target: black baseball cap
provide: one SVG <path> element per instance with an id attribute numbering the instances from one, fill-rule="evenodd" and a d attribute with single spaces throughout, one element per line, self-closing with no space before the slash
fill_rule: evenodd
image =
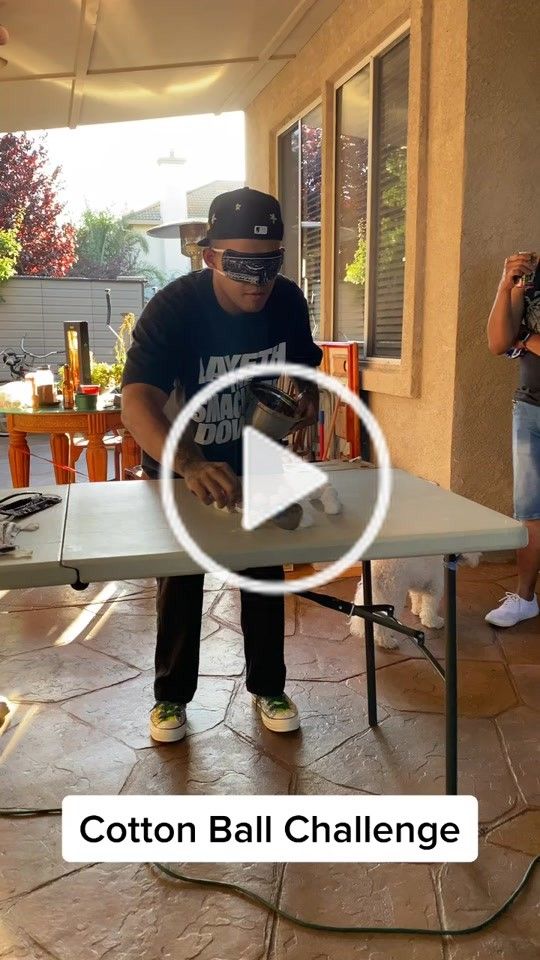
<path id="1" fill-rule="evenodd" d="M 246 187 L 223 193 L 214 198 L 210 206 L 208 218 L 207 236 L 198 242 L 200 246 L 210 246 L 215 240 L 226 239 L 257 239 L 282 240 L 284 231 L 280 205 L 276 198 L 260 191 Z"/>

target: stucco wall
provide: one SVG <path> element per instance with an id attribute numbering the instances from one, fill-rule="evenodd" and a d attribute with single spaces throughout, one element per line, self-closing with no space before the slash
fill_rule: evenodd
<path id="1" fill-rule="evenodd" d="M 404 309 L 404 349 L 402 365 L 372 363 L 364 373 L 372 408 L 385 432 L 395 464 L 494 507 L 510 510 L 511 485 L 509 420 L 511 385 L 516 373 L 509 362 L 488 355 L 484 328 L 505 253 L 539 246 L 533 232 L 534 146 L 528 105 L 535 94 L 533 15 L 512 17 L 510 37 L 505 0 L 388 0 L 384 3 L 367 0 L 346 0 L 305 48 L 253 102 L 246 115 L 247 184 L 264 189 L 276 190 L 275 145 L 276 132 L 320 99 L 326 124 L 323 160 L 323 306 L 327 320 L 331 311 L 333 172 L 333 84 L 410 18 L 409 158 L 407 228 L 407 270 Z M 511 158 L 513 148 L 518 153 L 519 174 L 513 181 Z"/>
<path id="2" fill-rule="evenodd" d="M 538 4 L 531 0 L 519 4 L 509 24 L 507 5 L 501 0 L 482 0 L 481 4 L 470 2 L 467 48 L 468 58 L 464 200 L 454 422 L 452 450 L 451 478 L 453 489 L 492 506 L 511 511 L 511 397 L 518 373 L 518 362 L 490 356 L 485 349 L 485 323 L 506 256 L 517 250 L 539 250 L 538 205 L 539 144 L 538 127 L 538 41 L 532 26 L 537 20 Z"/>
<path id="3" fill-rule="evenodd" d="M 419 374 L 414 397 L 397 397 L 382 393 L 374 393 L 371 398 L 371 407 L 387 435 L 394 464 L 449 488 L 451 484 L 451 446 L 457 333 L 462 207 L 462 179 L 464 144 L 465 59 L 467 8 L 466 0 L 438 0 L 433 4 L 415 4 L 411 19 L 411 51 L 420 43 L 419 28 L 422 17 L 427 19 L 425 41 L 428 47 L 424 60 L 428 75 L 427 121 L 424 129 L 426 158 L 425 166 L 418 171 L 418 176 L 425 179 L 425 237 L 407 235 L 407 260 L 409 264 L 411 248 L 421 244 L 417 253 L 420 263 L 416 281 L 420 286 L 417 301 L 420 318 L 415 337 L 415 349 L 419 364 Z M 405 327 L 408 304 L 404 303 Z"/>

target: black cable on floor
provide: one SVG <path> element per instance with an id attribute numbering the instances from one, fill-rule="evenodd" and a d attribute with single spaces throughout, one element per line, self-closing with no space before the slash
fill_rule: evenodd
<path id="1" fill-rule="evenodd" d="M 198 878 L 189 876 L 160 863 L 153 864 L 160 872 L 170 878 L 205 887 L 211 887 L 230 893 L 234 893 L 258 905 L 278 917 L 308 930 L 323 932 L 345 934 L 380 934 L 430 936 L 463 936 L 480 932 L 488 927 L 507 911 L 528 883 L 540 861 L 540 855 L 535 855 L 520 882 L 511 894 L 496 911 L 479 923 L 472 926 L 458 929 L 376 926 L 344 926 L 324 924 L 306 920 L 291 914 L 245 887 L 235 883 L 208 878 Z M 0 812 L 0 819 L 30 818 L 40 816 L 61 815 L 61 808 L 2 808 Z"/>

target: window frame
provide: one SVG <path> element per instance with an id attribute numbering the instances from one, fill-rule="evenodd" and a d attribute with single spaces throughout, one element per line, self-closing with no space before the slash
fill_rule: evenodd
<path id="1" fill-rule="evenodd" d="M 380 365 L 384 370 L 400 367 L 404 359 L 405 297 L 402 323 L 401 354 L 398 358 L 380 357 L 372 353 L 376 337 L 376 322 L 373 316 L 374 288 L 376 272 L 373 268 L 373 257 L 376 247 L 378 232 L 377 218 L 374 214 L 374 197 L 376 192 L 378 171 L 374 167 L 374 158 L 377 154 L 379 134 L 378 125 L 380 60 L 403 40 L 409 38 L 409 53 L 411 48 L 410 42 L 411 26 L 408 21 L 378 45 L 372 48 L 369 53 L 334 81 L 332 94 L 333 139 L 332 188 L 332 268 L 329 280 L 330 292 L 332 331 L 334 336 L 336 320 L 336 283 L 335 256 L 337 232 L 337 195 L 338 101 L 339 92 L 346 83 L 367 67 L 369 68 L 368 170 L 367 185 L 366 277 L 364 300 L 364 326 L 365 334 L 361 359 L 361 365 Z M 407 155 L 409 160 L 410 95 L 409 95 L 407 142 Z M 406 223 L 409 204 L 409 191 L 408 186 L 405 213 Z M 411 85 L 411 65 L 409 60 L 409 94 Z M 406 250 L 408 246 L 408 231 L 406 226 Z M 409 184 L 409 162 L 407 168 L 407 180 Z M 407 258 L 405 264 L 405 275 L 407 275 Z M 407 276 L 404 283 L 406 290 Z"/>
<path id="2" fill-rule="evenodd" d="M 321 186 L 321 219 L 320 223 L 321 235 L 321 288 L 323 283 L 322 276 L 324 270 L 323 263 L 323 251 L 322 232 L 324 220 L 324 205 L 323 201 L 324 179 L 324 139 L 326 135 L 325 126 L 325 106 L 323 96 L 318 96 L 276 129 L 273 135 L 275 149 L 274 156 L 276 193 L 278 200 L 281 192 L 280 169 L 280 139 L 282 135 L 288 132 L 295 126 L 298 131 L 300 150 L 302 145 L 301 130 L 302 120 L 318 107 L 321 109 L 322 121 L 321 164 L 323 172 Z M 300 161 L 298 165 L 298 227 L 297 250 L 298 276 L 295 281 L 302 291 L 301 280 L 302 245 L 302 228 L 303 222 L 301 218 L 302 190 L 302 168 L 300 155 Z M 319 336 L 322 336 L 323 319 L 321 315 Z M 321 294 L 321 314 L 323 300 Z"/>

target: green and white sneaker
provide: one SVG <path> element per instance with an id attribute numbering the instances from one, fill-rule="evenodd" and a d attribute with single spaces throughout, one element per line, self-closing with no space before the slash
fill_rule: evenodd
<path id="1" fill-rule="evenodd" d="M 165 743 L 178 741 L 182 740 L 185 736 L 187 724 L 185 704 L 163 701 L 155 704 L 150 715 L 150 735 L 154 741 Z"/>
<path id="2" fill-rule="evenodd" d="M 281 696 L 269 697 L 252 695 L 254 705 L 265 727 L 274 732 L 289 732 L 297 730 L 300 725 L 300 720 L 297 708 L 291 699 L 284 692 Z"/>

